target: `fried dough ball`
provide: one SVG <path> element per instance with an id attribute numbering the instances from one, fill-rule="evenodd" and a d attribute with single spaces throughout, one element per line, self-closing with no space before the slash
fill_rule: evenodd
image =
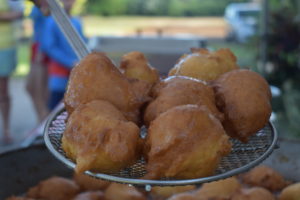
<path id="1" fill-rule="evenodd" d="M 73 112 L 76 107 L 94 100 L 105 100 L 111 103 L 121 111 L 127 119 L 134 122 L 138 122 L 139 108 L 144 102 L 144 96 L 135 92 L 130 82 L 115 66 L 109 58 L 102 53 L 91 53 L 81 60 L 81 61 L 77 66 L 72 69 L 67 89 L 64 98 L 64 102 L 69 115 Z"/>
<path id="2" fill-rule="evenodd" d="M 152 120 L 153 120 L 162 113 L 173 107 L 181 105 L 191 104 L 200 105 L 206 105 L 213 114 L 222 121 L 223 116 L 216 107 L 215 102 L 215 98 L 213 89 L 204 82 L 192 78 L 181 76 L 174 76 L 168 78 L 164 80 L 153 89 L 153 94 L 156 98 L 147 107 L 145 111 L 144 118 L 145 125 L 149 125 Z"/>
<path id="3" fill-rule="evenodd" d="M 160 198 L 165 199 L 175 194 L 181 193 L 189 191 L 196 189 L 197 188 L 193 185 L 188 185 L 186 186 L 179 186 L 161 187 L 157 186 L 152 188 L 151 191 L 152 196 L 155 197 L 157 197 L 153 199 Z"/>
<path id="4" fill-rule="evenodd" d="M 275 200 L 275 197 L 267 190 L 263 188 L 257 187 L 252 187 L 254 188 L 245 189 L 247 188 L 242 189 L 236 193 L 235 193 L 231 199 L 232 200 Z"/>
<path id="5" fill-rule="evenodd" d="M 226 155 L 231 151 L 231 144 L 221 124 L 217 118 L 215 118 L 205 106 L 189 105 L 183 105 L 172 108 L 158 116 L 155 120 L 151 122 L 146 140 L 145 151 L 145 157 L 148 161 L 146 165 L 147 173 L 144 178 L 149 179 L 158 179 L 162 177 L 170 177 L 182 179 L 197 178 L 212 175 L 217 167 L 221 158 Z"/>
<path id="6" fill-rule="evenodd" d="M 19 197 L 13 196 L 5 199 L 8 200 L 35 200 L 35 199 L 23 197 Z"/>
<path id="7" fill-rule="evenodd" d="M 187 55 L 182 56 L 176 65 L 169 71 L 169 76 L 178 75 L 186 76 L 196 78 L 201 80 L 208 81 L 214 80 L 224 73 L 239 68 L 236 62 L 236 58 L 232 52 L 228 49 L 220 49 L 214 52 L 210 52 L 206 49 L 194 49 L 192 53 Z"/>
<path id="8" fill-rule="evenodd" d="M 143 99 L 144 104 L 143 105 L 151 100 L 152 100 L 151 95 L 152 84 L 150 84 L 144 81 L 142 81 L 135 79 L 129 79 L 129 81 L 132 87 L 133 91 L 137 94 L 139 94 L 140 98 Z M 139 124 L 141 124 L 142 121 L 139 119 L 138 119 L 135 121 Z M 137 114 L 140 114 L 138 111 Z M 141 118 L 141 117 L 137 115 L 137 116 Z"/>
<path id="9" fill-rule="evenodd" d="M 267 189 L 272 191 L 276 191 L 281 190 L 289 184 L 283 177 L 283 176 L 271 168 L 263 165 L 255 168 L 241 176 L 243 182 L 250 185 L 251 186 L 256 186 L 263 187 Z"/>
<path id="10" fill-rule="evenodd" d="M 145 195 L 136 189 L 135 187 L 123 184 L 112 183 L 106 190 L 105 193 L 105 200 L 145 200 L 147 199 Z"/>
<path id="11" fill-rule="evenodd" d="M 213 82 L 213 85 L 216 97 L 217 106 L 221 112 L 225 113 L 225 120 L 223 121 L 223 125 L 228 135 L 232 137 L 240 140 L 243 142 L 247 142 L 249 137 L 264 127 L 268 121 L 271 114 L 271 106 L 270 102 L 271 98 L 271 92 L 268 84 L 264 78 L 255 72 L 248 70 L 234 70 L 221 75 L 218 79 Z"/>
<path id="12" fill-rule="evenodd" d="M 62 200 L 71 199 L 76 196 L 79 192 L 80 190 L 78 185 L 73 181 L 72 180 L 60 177 L 52 177 L 50 178 L 40 182 L 39 184 L 29 189 L 29 190 L 26 195 L 27 197 L 36 199 L 51 200 Z"/>
<path id="13" fill-rule="evenodd" d="M 82 190 L 87 190 L 91 191 L 96 190 L 102 190 L 106 188 L 110 183 L 110 182 L 94 178 L 84 174 L 75 173 L 73 177 L 73 178 L 78 185 L 79 185 Z"/>
<path id="14" fill-rule="evenodd" d="M 98 100 L 85 104 L 81 105 L 75 109 L 69 118 L 62 139 L 62 146 L 68 157 L 76 161 L 76 166 L 75 170 L 78 174 L 87 170 L 94 170 L 105 173 L 106 172 L 115 172 L 134 163 L 139 156 L 139 129 L 133 122 L 127 121 L 120 111 L 110 103 L 105 101 Z"/>
<path id="15" fill-rule="evenodd" d="M 200 200 L 193 195 L 194 194 L 186 193 L 181 193 L 183 194 L 178 194 L 174 195 L 171 197 L 166 200 Z"/>
<path id="16" fill-rule="evenodd" d="M 203 184 L 202 187 L 195 192 L 195 195 L 201 199 L 201 200 L 212 199 L 228 199 L 236 192 L 241 188 L 241 185 L 237 179 L 238 178 L 232 177 L 230 178 L 229 178 L 213 182 Z"/>
<path id="17" fill-rule="evenodd" d="M 105 194 L 101 191 L 86 191 L 88 192 L 84 192 L 77 195 L 73 200 L 105 200 L 104 195 Z"/>
<path id="18" fill-rule="evenodd" d="M 283 189 L 280 195 L 279 196 L 279 200 L 299 200 L 300 198 L 300 183 L 296 183 L 294 184 L 293 184 Z"/>
<path id="19" fill-rule="evenodd" d="M 123 70 L 126 77 L 136 79 L 147 82 L 147 83 L 154 84 L 159 81 L 159 74 L 157 70 L 150 66 L 144 54 L 140 52 L 136 51 L 133 51 L 123 55 L 121 60 L 120 67 Z"/>
<path id="20" fill-rule="evenodd" d="M 145 101 L 143 102 L 147 102 L 151 100 L 150 95 L 151 90 L 152 86 L 156 84 L 159 80 L 159 75 L 157 70 L 151 67 L 143 53 L 136 51 L 134 51 L 129 53 L 122 56 L 122 61 L 121 59 L 120 67 L 123 72 L 123 74 L 127 77 L 131 84 L 133 89 L 136 94 L 139 94 L 139 97 Z"/>

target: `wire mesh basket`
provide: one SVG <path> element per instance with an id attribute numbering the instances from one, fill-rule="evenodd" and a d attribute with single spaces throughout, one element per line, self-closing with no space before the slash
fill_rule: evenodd
<path id="1" fill-rule="evenodd" d="M 235 139 L 231 139 L 232 145 L 232 150 L 230 154 L 222 159 L 214 175 L 207 177 L 193 179 L 179 180 L 171 179 L 149 180 L 141 179 L 146 173 L 145 165 L 146 163 L 144 159 L 141 159 L 131 166 L 122 170 L 117 173 L 105 174 L 87 171 L 85 173 L 99 179 L 116 182 L 148 187 L 155 186 L 168 186 L 191 185 L 196 185 L 217 180 L 226 178 L 246 171 L 254 167 L 259 164 L 268 157 L 276 146 L 277 138 L 277 132 L 270 121 L 264 128 L 257 132 L 254 136 L 250 137 L 248 143 L 243 143 Z M 63 108 L 52 115 L 49 119 L 44 131 L 45 144 L 54 156 L 69 167 L 74 169 L 76 164 L 70 159 L 66 155 L 61 145 L 61 139 L 66 126 L 66 120 L 68 115 L 64 108 Z"/>

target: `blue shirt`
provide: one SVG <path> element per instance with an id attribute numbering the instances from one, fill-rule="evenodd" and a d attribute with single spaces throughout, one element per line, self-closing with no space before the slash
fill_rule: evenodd
<path id="1" fill-rule="evenodd" d="M 42 40 L 41 41 L 41 45 L 42 51 L 46 53 L 48 57 L 58 63 L 64 68 L 71 69 L 79 60 L 68 41 L 52 17 L 51 16 L 47 18 L 44 28 Z M 68 81 L 68 77 L 50 73 L 48 81 L 48 87 L 50 91 L 64 91 L 66 87 Z M 79 18 L 74 17 L 70 17 L 71 22 L 80 35 L 85 40 L 83 35 L 81 23 Z"/>
<path id="2" fill-rule="evenodd" d="M 48 81 L 48 88 L 50 91 L 65 92 L 68 82 L 68 78 L 64 77 L 56 76 L 49 76 Z"/>
<path id="3" fill-rule="evenodd" d="M 43 35 L 41 42 L 41 45 L 42 51 L 46 53 L 50 58 L 67 68 L 72 68 L 78 61 L 78 59 L 75 53 L 67 40 L 52 17 L 51 16 L 47 18 L 44 28 Z M 70 17 L 70 19 L 73 25 L 82 37 L 84 40 L 81 23 L 79 19 L 74 17 Z"/>
<path id="4" fill-rule="evenodd" d="M 48 17 L 44 16 L 38 7 L 34 6 L 30 14 L 30 16 L 33 22 L 33 40 L 36 42 L 40 42 L 42 37 L 43 37 L 43 32 L 42 32 L 44 28 L 45 22 L 47 18 Z"/>

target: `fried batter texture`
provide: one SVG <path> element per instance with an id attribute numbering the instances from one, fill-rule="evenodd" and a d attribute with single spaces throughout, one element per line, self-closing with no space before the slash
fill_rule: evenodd
<path id="1" fill-rule="evenodd" d="M 147 162 L 146 167 L 147 173 L 144 178 L 149 179 L 155 179 L 163 177 L 169 177 L 181 179 L 197 178 L 213 174 L 221 158 L 229 153 L 231 149 L 231 145 L 219 120 L 213 116 L 205 106 L 189 105 L 183 105 L 172 108 L 158 116 L 150 125 L 146 141 L 145 150 Z"/>
<path id="2" fill-rule="evenodd" d="M 285 180 L 283 176 L 271 168 L 263 165 L 261 165 L 242 175 L 242 181 L 247 184 L 251 186 L 256 186 L 263 187 L 271 191 L 276 191 L 281 190 L 289 184 L 288 181 Z"/>
<path id="3" fill-rule="evenodd" d="M 126 77 L 127 77 L 130 82 L 135 93 L 139 95 L 139 98 L 143 100 L 145 102 L 151 101 L 150 94 L 152 86 L 159 82 L 159 75 L 158 71 L 149 64 L 148 61 L 143 53 L 137 51 L 133 51 L 126 54 L 122 56 L 121 62 L 120 65 L 121 70 Z"/>
<path id="4" fill-rule="evenodd" d="M 64 98 L 64 102 L 69 115 L 73 112 L 75 108 L 82 104 L 87 103 L 93 100 L 105 100 L 111 103 L 121 111 L 127 119 L 134 122 L 138 122 L 139 108 L 145 101 L 144 96 L 136 93 L 128 79 L 117 69 L 109 58 L 102 53 L 91 53 L 84 58 L 71 72 L 71 73 L 68 85 Z"/>
<path id="5" fill-rule="evenodd" d="M 200 105 L 205 105 L 218 119 L 223 120 L 223 115 L 218 110 L 215 104 L 215 98 L 213 89 L 204 82 L 192 78 L 181 76 L 174 76 L 168 78 L 164 80 L 153 89 L 153 94 L 155 98 L 147 107 L 145 111 L 144 117 L 144 121 L 147 126 L 158 116 L 162 113 L 173 107 L 177 106 L 182 105 L 192 104 L 202 106 Z"/>
<path id="6" fill-rule="evenodd" d="M 35 199 L 23 197 L 19 197 L 13 196 L 5 199 L 6 200 L 35 200 Z"/>
<path id="7" fill-rule="evenodd" d="M 77 195 L 73 200 L 105 200 L 104 195 L 105 194 L 101 191 L 86 191 L 88 192 L 84 192 Z"/>
<path id="8" fill-rule="evenodd" d="M 184 55 L 180 58 L 177 64 L 169 71 L 169 76 L 178 75 L 186 76 L 196 78 L 201 80 L 208 81 L 214 80 L 224 73 L 239 68 L 236 62 L 237 60 L 233 53 L 228 49 L 220 49 L 214 52 L 210 52 L 206 49 L 192 49 L 192 54 Z"/>
<path id="9" fill-rule="evenodd" d="M 254 134 L 265 126 L 269 119 L 271 114 L 271 106 L 270 102 L 271 98 L 271 92 L 268 84 L 264 78 L 255 72 L 248 70 L 233 70 L 222 75 L 212 83 L 215 93 L 217 106 L 221 112 L 225 113 L 225 120 L 223 121 L 223 125 L 227 133 L 227 134 L 244 142 L 248 142 L 248 137 Z"/>
<path id="10" fill-rule="evenodd" d="M 113 183 L 106 189 L 105 194 L 105 200 L 145 200 L 147 199 L 145 195 L 139 191 L 134 187 L 128 185 L 122 184 Z"/>
<path id="11" fill-rule="evenodd" d="M 298 183 L 296 183 L 289 186 L 283 189 L 279 196 L 279 200 L 299 200 L 300 198 L 300 182 Z"/>
<path id="12" fill-rule="evenodd" d="M 181 193 L 193 190 L 197 187 L 193 185 L 188 185 L 186 186 L 179 186 L 161 187 L 157 186 L 152 188 L 151 191 L 151 192 L 153 199 L 157 200 L 161 199 L 165 199 L 172 196 L 173 195 L 180 193 Z"/>
<path id="13" fill-rule="evenodd" d="M 263 188 L 258 187 L 255 187 L 251 188 L 245 188 L 240 190 L 239 192 L 235 193 L 231 199 L 232 200 L 275 200 L 275 197 L 267 190 Z"/>
<path id="14" fill-rule="evenodd" d="M 71 199 L 77 195 L 80 191 L 80 190 L 77 184 L 73 181 L 65 178 L 59 177 L 52 177 L 50 178 L 40 182 L 39 184 L 29 189 L 29 190 L 26 195 L 27 197 L 36 199 L 51 200 L 62 200 Z"/>
<path id="15" fill-rule="evenodd" d="M 230 199 L 234 193 L 236 193 L 242 187 L 237 178 L 233 177 L 230 178 L 203 184 L 202 187 L 195 192 L 195 195 L 201 199 L 205 200 L 212 199 Z"/>
<path id="16" fill-rule="evenodd" d="M 73 178 L 75 182 L 79 185 L 81 190 L 89 190 L 87 191 L 101 190 L 105 189 L 110 183 L 110 182 L 94 178 L 87 175 L 78 173 L 74 173 L 74 174 Z"/>
<path id="17" fill-rule="evenodd" d="M 62 146 L 68 157 L 76 161 L 76 165 L 75 172 L 80 173 L 86 170 L 96 170 L 100 172 L 115 172 L 135 162 L 139 155 L 139 128 L 132 122 L 126 120 L 122 113 L 115 108 L 111 103 L 105 101 L 98 100 L 85 104 L 81 105 L 75 109 L 69 118 L 62 140 Z"/>
<path id="18" fill-rule="evenodd" d="M 186 193 L 180 193 L 182 194 L 178 194 L 171 196 L 173 197 L 171 197 L 166 200 L 200 200 L 193 195 L 194 194 Z"/>
<path id="19" fill-rule="evenodd" d="M 159 81 L 159 74 L 157 70 L 155 68 L 151 67 L 143 53 L 137 51 L 133 51 L 123 55 L 121 60 L 120 67 L 124 72 L 124 73 L 127 78 L 138 79 L 136 80 L 144 81 L 150 84 L 154 84 Z"/>

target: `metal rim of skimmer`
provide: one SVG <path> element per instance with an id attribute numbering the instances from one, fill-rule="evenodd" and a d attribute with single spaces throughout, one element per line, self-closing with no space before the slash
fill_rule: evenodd
<path id="1" fill-rule="evenodd" d="M 224 157 L 225 161 L 221 161 L 220 165 L 215 175 L 200 178 L 181 180 L 170 179 L 154 180 L 149 180 L 141 179 L 135 176 L 132 179 L 131 174 L 135 174 L 133 165 L 126 169 L 130 171 L 121 172 L 118 174 L 105 174 L 86 171 L 85 174 L 103 180 L 138 186 L 144 186 L 149 189 L 152 186 L 172 186 L 191 185 L 195 185 L 227 178 L 247 171 L 259 164 L 268 157 L 276 146 L 278 135 L 276 130 L 270 121 L 266 126 L 255 135 L 251 137 L 248 143 L 244 144 L 236 140 L 231 140 L 233 144 L 232 152 L 228 156 Z M 44 137 L 45 143 L 50 152 L 60 161 L 70 168 L 74 169 L 76 164 L 66 156 L 61 146 L 61 139 L 65 126 L 65 119 L 67 118 L 67 114 L 64 108 L 52 114 L 47 123 L 44 130 Z M 242 159 L 247 159 L 257 152 L 250 152 L 252 151 L 256 151 L 260 152 L 258 156 L 254 155 L 253 159 L 247 163 L 241 163 Z M 236 166 L 226 169 L 226 165 L 231 164 L 231 162 L 235 162 Z M 141 167 L 146 163 L 142 162 L 135 165 L 139 165 L 138 170 L 141 170 Z M 257 149 L 253 149 L 256 144 L 262 141 L 261 146 L 257 146 Z M 246 152 L 245 155 L 238 155 L 237 152 Z M 249 145 L 252 141 L 254 144 Z M 225 168 L 225 171 L 220 169 Z M 240 166 L 237 166 L 239 162 Z M 263 137 L 267 138 L 262 139 Z"/>

